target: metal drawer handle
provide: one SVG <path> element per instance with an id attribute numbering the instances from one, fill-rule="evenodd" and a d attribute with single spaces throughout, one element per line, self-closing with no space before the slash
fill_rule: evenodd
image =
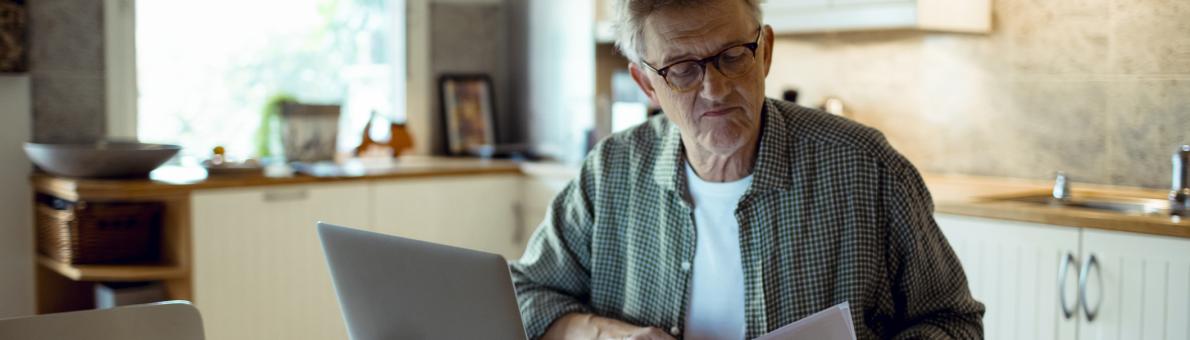
<path id="1" fill-rule="evenodd" d="M 1066 281 L 1068 274 L 1069 268 L 1072 263 L 1076 266 L 1078 266 L 1077 261 L 1078 262 L 1074 254 L 1068 252 L 1059 265 L 1058 278 L 1058 293 L 1061 310 L 1065 319 L 1069 320 L 1077 311 L 1079 301 L 1077 299 L 1075 306 L 1067 306 L 1065 287 L 1066 289 Z"/>
<path id="2" fill-rule="evenodd" d="M 1099 268 L 1097 259 L 1095 255 L 1091 254 L 1085 264 L 1083 265 L 1079 275 L 1079 294 L 1084 313 L 1089 323 L 1094 320 L 1096 317 L 1102 302 L 1102 289 L 1100 289 L 1100 300 L 1093 310 L 1091 308 L 1086 294 L 1088 278 L 1092 267 L 1095 267 L 1098 284 L 1102 287 L 1102 274 L 1098 272 Z"/>
<path id="3" fill-rule="evenodd" d="M 267 191 L 263 193 L 263 200 L 266 202 L 277 202 L 296 201 L 305 200 L 308 196 L 308 190 L 299 189 L 297 190 L 289 190 Z"/>

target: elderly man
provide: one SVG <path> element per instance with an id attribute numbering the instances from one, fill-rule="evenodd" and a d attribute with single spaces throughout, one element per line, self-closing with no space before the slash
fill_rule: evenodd
<path id="1" fill-rule="evenodd" d="M 758 0 L 619 0 L 618 48 L 631 61 L 630 72 L 644 93 L 666 113 L 601 142 L 586 159 L 580 175 L 557 196 L 522 258 L 511 265 L 523 319 L 532 338 L 742 339 L 756 337 L 835 304 L 849 301 L 858 338 L 982 338 L 982 305 L 971 297 L 962 268 L 933 219 L 931 198 L 917 170 L 873 129 L 819 111 L 764 97 L 764 81 L 772 61 L 773 30 L 762 24 Z"/>

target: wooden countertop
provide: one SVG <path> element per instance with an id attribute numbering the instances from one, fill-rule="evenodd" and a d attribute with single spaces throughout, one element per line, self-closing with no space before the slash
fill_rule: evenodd
<path id="1" fill-rule="evenodd" d="M 1070 207 L 1053 206 L 1005 200 L 1005 198 L 1029 195 L 1048 196 L 1052 189 L 1052 182 L 1032 180 L 948 175 L 925 175 L 925 179 L 935 202 L 935 211 L 939 213 L 1047 224 L 1141 233 L 1156 235 L 1190 238 L 1190 218 L 1172 218 L 1168 216 L 1134 215 Z M 1169 191 L 1164 190 L 1098 185 L 1082 183 L 1071 183 L 1073 197 L 1115 197 L 1166 200 Z"/>
<path id="2" fill-rule="evenodd" d="M 258 175 L 207 176 L 204 170 L 196 168 L 158 169 L 150 179 L 114 180 L 75 179 L 36 174 L 31 178 L 36 191 L 72 200 L 82 197 L 93 200 L 130 200 L 185 196 L 195 190 L 280 185 L 399 179 L 404 178 L 493 174 L 516 174 L 562 176 L 574 175 L 577 171 L 570 167 L 546 164 L 520 163 L 503 160 L 431 157 L 408 157 L 383 166 L 367 166 L 357 169 L 356 175 L 321 177 L 302 175 L 280 178 L 270 178 Z M 1037 223 L 1190 238 L 1190 218 L 1180 219 L 1163 216 L 1134 215 L 1067 207 L 1060 207 L 1004 200 L 1005 196 L 1048 195 L 1053 185 L 1050 181 L 970 176 L 925 174 L 925 179 L 934 199 L 936 212 L 940 213 Z M 1090 196 L 1166 199 L 1168 192 L 1164 190 L 1072 183 L 1073 197 Z"/>
<path id="3" fill-rule="evenodd" d="M 77 200 L 81 197 L 92 200 L 135 200 L 186 195 L 195 190 L 262 186 L 398 179 L 404 178 L 494 174 L 521 174 L 520 165 L 513 161 L 434 157 L 407 157 L 385 164 L 356 165 L 352 171 L 352 175 L 326 176 L 319 177 L 299 174 L 289 177 L 270 178 L 258 173 L 235 175 L 208 175 L 204 169 L 195 167 L 162 167 L 155 171 L 148 179 L 81 179 L 58 177 L 46 174 L 34 174 L 31 180 L 36 191 L 51 194 L 64 199 Z"/>

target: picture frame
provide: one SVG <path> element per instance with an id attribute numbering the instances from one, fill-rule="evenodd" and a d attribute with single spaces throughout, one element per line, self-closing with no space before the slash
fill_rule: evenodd
<path id="1" fill-rule="evenodd" d="M 439 77 L 440 115 L 445 138 L 445 145 L 449 155 L 485 155 L 495 146 L 495 114 L 494 95 L 491 78 L 485 74 L 447 74 Z"/>

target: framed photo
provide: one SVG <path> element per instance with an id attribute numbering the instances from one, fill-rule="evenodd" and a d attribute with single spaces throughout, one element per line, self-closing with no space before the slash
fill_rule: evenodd
<path id="1" fill-rule="evenodd" d="M 439 84 L 443 125 L 446 138 L 447 151 L 453 155 L 481 153 L 492 148 L 495 143 L 494 109 L 492 83 L 488 75 L 444 75 L 439 78 Z"/>

